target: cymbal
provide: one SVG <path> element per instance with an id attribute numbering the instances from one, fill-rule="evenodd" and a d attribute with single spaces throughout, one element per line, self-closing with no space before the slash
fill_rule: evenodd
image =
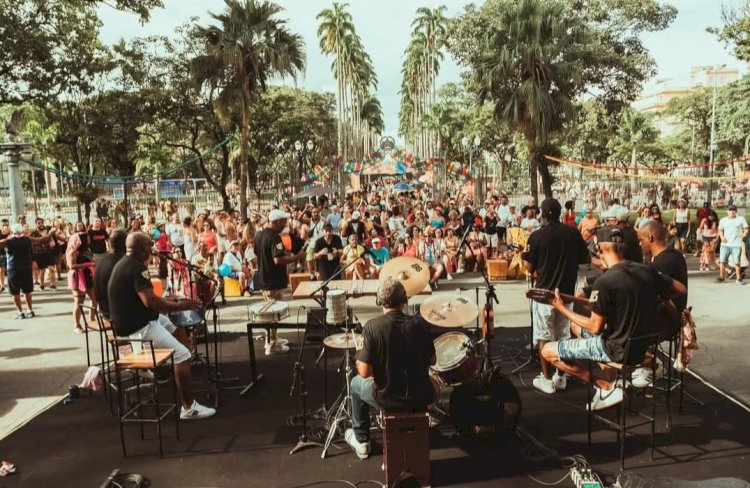
<path id="1" fill-rule="evenodd" d="M 362 335 L 358 333 L 349 332 L 347 333 L 339 333 L 330 335 L 324 338 L 323 343 L 324 341 L 325 346 L 336 349 L 352 349 L 357 347 L 362 344 Z"/>
<path id="2" fill-rule="evenodd" d="M 435 295 L 426 299 L 420 306 L 420 314 L 427 322 L 440 327 L 456 327 L 464 325 L 476 319 L 479 313 L 478 307 L 466 297 L 458 295 Z"/>
<path id="3" fill-rule="evenodd" d="M 429 282 L 430 278 L 430 274 L 429 265 L 423 261 L 415 257 L 401 256 L 386 262 L 381 269 L 379 275 L 380 284 L 389 279 L 399 280 L 403 285 L 409 297 L 419 294 Z"/>

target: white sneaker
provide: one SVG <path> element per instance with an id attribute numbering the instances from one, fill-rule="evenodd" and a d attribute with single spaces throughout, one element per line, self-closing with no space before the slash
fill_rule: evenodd
<path id="1" fill-rule="evenodd" d="M 187 420 L 202 419 L 207 418 L 213 416 L 217 411 L 213 408 L 207 407 L 200 404 L 194 400 L 193 403 L 189 409 L 181 408 L 180 418 L 183 420 Z"/>
<path id="2" fill-rule="evenodd" d="M 286 346 L 289 344 L 289 340 L 284 338 L 277 338 L 276 341 L 277 344 L 280 344 Z"/>
<path id="3" fill-rule="evenodd" d="M 267 343 L 264 348 L 265 350 L 265 355 L 279 354 L 289 352 L 289 347 L 278 342 L 277 343 L 271 344 Z"/>
<path id="4" fill-rule="evenodd" d="M 453 280 L 453 276 L 449 273 L 447 273 L 447 275 L 446 279 L 449 281 Z"/>
<path id="5" fill-rule="evenodd" d="M 347 443 L 351 446 L 357 455 L 361 459 L 365 459 L 369 458 L 370 446 L 369 442 L 359 442 L 356 438 L 355 432 L 351 428 L 346 430 L 345 435 L 345 439 Z"/>
<path id="6" fill-rule="evenodd" d="M 594 396 L 591 402 L 587 405 L 587 409 L 594 411 L 602 410 L 617 405 L 623 401 L 623 390 L 621 386 L 617 386 L 611 390 L 604 390 L 594 387 Z"/>
<path id="7" fill-rule="evenodd" d="M 652 380 L 652 370 L 650 366 L 636 368 L 632 374 L 632 385 L 637 388 L 643 388 L 652 384 L 654 380 L 662 377 L 664 373 L 664 369 L 661 362 L 657 360 L 655 376 Z"/>
<path id="8" fill-rule="evenodd" d="M 554 373 L 552 380 L 554 384 L 555 389 L 559 391 L 563 391 L 566 390 L 567 386 L 567 378 L 564 373 L 561 375 L 556 373 L 555 375 Z"/>
<path id="9" fill-rule="evenodd" d="M 545 378 L 541 372 L 533 381 L 533 386 L 543 392 L 549 394 L 554 394 L 556 390 L 554 380 Z"/>

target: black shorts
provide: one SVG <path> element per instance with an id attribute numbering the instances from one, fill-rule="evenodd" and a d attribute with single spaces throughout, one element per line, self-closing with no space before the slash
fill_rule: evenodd
<path id="1" fill-rule="evenodd" d="M 29 294 L 33 292 L 33 286 L 32 269 L 21 269 L 19 270 L 9 270 L 8 272 L 7 279 L 9 291 L 11 295 L 19 295 L 20 293 Z"/>
<path id="2" fill-rule="evenodd" d="M 497 229 L 497 234 L 500 239 L 506 239 L 506 227 L 498 226 Z"/>
<path id="3" fill-rule="evenodd" d="M 3 253 L 4 254 L 0 254 L 0 268 L 7 268 L 7 254 Z"/>
<path id="4" fill-rule="evenodd" d="M 46 269 L 54 264 L 53 256 L 49 252 L 44 254 L 38 254 L 33 256 L 33 260 L 37 263 L 37 267 L 40 269 Z"/>
<path id="5" fill-rule="evenodd" d="M 688 223 L 676 223 L 677 235 L 680 238 L 687 238 L 688 231 L 688 227 L 689 229 Z"/>

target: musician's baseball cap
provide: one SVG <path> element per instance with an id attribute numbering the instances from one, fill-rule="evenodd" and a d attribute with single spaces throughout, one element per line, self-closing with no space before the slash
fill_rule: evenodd
<path id="1" fill-rule="evenodd" d="M 737 209 L 736 205 L 732 204 L 727 206 L 727 210 L 731 210 L 736 211 Z"/>
<path id="2" fill-rule="evenodd" d="M 617 206 L 613 207 L 613 212 L 617 219 L 622 222 L 628 221 L 630 216 L 630 212 L 626 207 L 617 205 L 619 206 Z"/>
<path id="3" fill-rule="evenodd" d="M 622 232 L 617 226 L 606 225 L 599 228 L 596 233 L 596 239 L 597 243 L 610 242 L 619 243 L 623 243 L 623 236 Z"/>
<path id="4" fill-rule="evenodd" d="M 278 209 L 274 209 L 269 213 L 268 220 L 272 222 L 275 221 L 283 219 L 288 219 L 292 216 L 291 215 Z"/>
<path id="5" fill-rule="evenodd" d="M 559 216 L 561 212 L 562 208 L 558 200 L 554 198 L 547 198 L 542 202 L 541 207 L 542 214 L 547 216 L 550 215 L 555 215 Z"/>

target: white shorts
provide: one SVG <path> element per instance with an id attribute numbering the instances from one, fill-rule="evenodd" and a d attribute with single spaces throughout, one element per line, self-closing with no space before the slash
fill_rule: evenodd
<path id="1" fill-rule="evenodd" d="M 187 347 L 177 340 L 173 334 L 177 327 L 171 322 L 167 316 L 160 314 L 158 319 L 149 322 L 146 326 L 135 333 L 130 335 L 129 338 L 134 339 L 149 340 L 153 342 L 154 348 L 167 349 L 175 349 L 174 360 L 174 364 L 179 364 L 187 361 L 191 359 L 191 354 Z"/>
<path id="2" fill-rule="evenodd" d="M 494 233 L 490 235 L 486 235 L 489 245 L 494 249 L 498 248 L 499 238 L 497 234 L 498 233 Z"/>
<path id="3" fill-rule="evenodd" d="M 558 341 L 571 338 L 569 320 L 560 313 L 551 305 L 534 301 L 533 300 L 532 305 L 533 331 L 533 341 L 535 345 L 540 341 Z M 567 307 L 572 310 L 572 304 L 568 304 Z"/>

